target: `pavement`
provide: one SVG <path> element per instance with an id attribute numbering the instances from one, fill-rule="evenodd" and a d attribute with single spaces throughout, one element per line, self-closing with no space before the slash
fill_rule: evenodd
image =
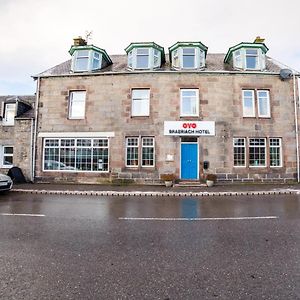
<path id="1" fill-rule="evenodd" d="M 182 186 L 176 185 L 172 187 L 167 187 L 160 185 L 105 185 L 83 184 L 63 184 L 41 183 L 27 183 L 25 184 L 15 184 L 12 190 L 13 192 L 42 194 L 53 194 L 76 195 L 114 196 L 195 196 L 229 196 L 252 195 L 300 194 L 300 184 L 223 184 L 217 184 L 211 188 L 203 185 L 195 186 Z"/>

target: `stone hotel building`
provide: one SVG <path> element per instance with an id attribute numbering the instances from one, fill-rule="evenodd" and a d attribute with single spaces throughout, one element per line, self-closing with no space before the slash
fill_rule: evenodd
<path id="1" fill-rule="evenodd" d="M 72 58 L 36 76 L 37 84 L 36 114 L 37 118 L 35 149 L 34 178 L 40 181 L 64 181 L 98 183 L 126 180 L 141 183 L 158 183 L 162 174 L 172 173 L 180 180 L 201 180 L 209 173 L 216 174 L 219 181 L 279 181 L 294 180 L 297 175 L 297 139 L 295 111 L 297 92 L 292 75 L 267 55 L 268 49 L 263 40 L 258 38 L 253 42 L 242 42 L 228 49 L 226 54 L 210 53 L 202 42 L 178 42 L 171 46 L 166 54 L 164 48 L 154 42 L 132 43 L 126 48 L 124 55 L 109 55 L 104 49 L 88 44 L 81 38 L 77 38 L 69 51 Z"/>

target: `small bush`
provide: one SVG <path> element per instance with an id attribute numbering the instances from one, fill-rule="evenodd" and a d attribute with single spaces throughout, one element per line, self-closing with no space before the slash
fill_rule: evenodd
<path id="1" fill-rule="evenodd" d="M 176 177 L 175 176 L 174 174 L 170 173 L 168 174 L 161 174 L 160 176 L 161 180 L 166 181 L 174 181 Z"/>
<path id="2" fill-rule="evenodd" d="M 217 178 L 218 177 L 214 174 L 206 174 L 206 180 L 208 180 L 216 182 Z"/>

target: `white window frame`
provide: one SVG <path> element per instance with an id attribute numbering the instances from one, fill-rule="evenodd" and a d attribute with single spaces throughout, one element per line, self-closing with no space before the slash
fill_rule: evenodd
<path id="1" fill-rule="evenodd" d="M 144 168 L 153 168 L 155 165 L 155 138 L 153 137 L 142 137 L 141 140 L 141 166 Z M 144 165 L 143 162 L 143 149 L 146 148 L 153 148 L 153 164 L 151 165 Z M 146 140 L 147 139 L 151 139 L 153 143 L 151 144 L 153 145 L 144 145 L 144 140 Z"/>
<path id="2" fill-rule="evenodd" d="M 79 50 L 76 50 L 73 55 L 72 70 L 74 72 L 88 72 L 94 70 L 100 69 L 102 64 L 102 53 L 100 52 L 89 49 L 83 49 Z M 76 65 L 78 59 L 82 59 L 84 58 L 88 60 L 87 64 L 87 68 L 82 69 L 78 69 L 76 66 Z M 97 60 L 99 64 L 100 65 L 96 68 L 93 67 L 94 60 Z M 89 53 L 85 56 L 80 56 L 80 51 L 86 51 Z M 96 52 L 99 56 L 99 58 L 95 58 L 95 54 Z"/>
<path id="3" fill-rule="evenodd" d="M 267 162 L 268 158 L 267 147 L 266 138 L 256 137 L 251 137 L 253 138 L 248 138 L 248 160 L 249 168 L 263 168 L 267 167 Z M 263 148 L 266 150 L 264 151 L 265 157 L 265 164 L 263 165 L 251 165 L 250 162 L 250 152 L 251 154 L 250 148 L 254 148 L 253 147 L 259 148 Z M 264 145 L 255 145 L 251 146 L 250 141 L 253 139 L 263 139 L 264 141 Z"/>
<path id="4" fill-rule="evenodd" d="M 4 111 L 2 123 L 3 126 L 14 126 L 15 119 L 16 113 L 16 107 L 17 107 L 16 103 L 4 103 L 4 107 L 3 105 Z M 8 112 L 13 114 L 15 116 L 11 117 L 11 114 L 8 114 Z M 8 119 L 8 116 L 10 116 L 10 119 Z"/>
<path id="5" fill-rule="evenodd" d="M 92 52 L 91 68 L 91 70 L 96 70 L 102 67 L 101 66 L 101 64 L 100 66 L 101 60 L 101 54 L 99 52 L 93 51 Z M 95 67 L 94 69 L 94 61 L 97 61 L 98 63 L 98 67 Z M 98 55 L 98 59 L 96 56 L 94 55 Z"/>
<path id="6" fill-rule="evenodd" d="M 269 158 L 270 168 L 281 168 L 283 166 L 282 159 L 282 138 L 275 138 L 271 137 L 273 138 L 269 138 Z M 275 148 L 279 150 L 279 160 L 280 164 L 275 166 L 271 164 L 271 148 Z M 271 140 L 277 140 L 279 141 L 279 145 L 271 145 Z"/>
<path id="7" fill-rule="evenodd" d="M 149 53 L 153 51 L 150 51 L 150 48 L 142 47 L 138 48 L 136 48 L 136 57 L 135 68 L 138 69 L 150 69 L 150 61 L 151 53 Z M 138 64 L 138 57 L 140 56 L 147 56 L 148 58 L 148 63 L 147 67 L 139 67 Z M 147 50 L 148 54 L 147 55 L 145 54 L 139 54 L 138 52 L 140 49 Z"/>
<path id="8" fill-rule="evenodd" d="M 245 168 L 247 163 L 247 151 L 246 138 L 242 137 L 236 137 L 234 138 L 233 139 L 233 166 L 236 168 Z M 234 149 L 236 149 L 237 148 L 244 148 L 244 165 L 235 165 L 234 154 Z M 242 145 L 235 145 L 235 140 L 243 140 L 244 144 Z"/>
<path id="9" fill-rule="evenodd" d="M 250 117 L 255 117 L 255 95 L 254 90 L 244 89 L 242 91 L 242 99 L 243 113 L 243 117 L 247 118 Z M 251 92 L 252 94 L 252 113 L 247 114 L 245 110 L 245 98 L 246 98 L 244 93 L 246 92 Z"/>
<path id="10" fill-rule="evenodd" d="M 172 58 L 172 67 L 178 69 L 182 69 L 191 70 L 195 69 L 202 68 L 205 66 L 205 54 L 203 50 L 197 47 L 189 46 L 187 47 L 179 47 L 175 49 L 171 52 Z M 192 67 L 184 67 L 183 64 L 183 58 L 184 54 L 183 53 L 183 49 L 188 49 L 194 49 L 194 66 Z"/>
<path id="11" fill-rule="evenodd" d="M 89 71 L 90 67 L 90 61 L 91 51 L 87 49 L 83 49 L 81 50 L 77 50 L 75 53 L 74 59 L 74 63 L 73 70 L 76 72 L 80 72 Z M 77 68 L 77 61 L 81 59 L 87 59 L 87 68 Z M 79 55 L 84 51 L 88 52 L 87 53 L 87 55 L 82 55 L 84 56 Z"/>
<path id="12" fill-rule="evenodd" d="M 248 70 L 259 70 L 261 69 L 260 62 L 260 57 L 259 52 L 260 52 L 259 50 L 261 49 L 253 48 L 245 48 L 244 52 L 245 54 L 245 69 Z M 256 67 L 252 68 L 248 67 L 247 64 L 247 57 L 256 57 Z M 247 54 L 247 50 L 254 51 L 252 50 L 256 51 L 256 55 L 252 54 Z"/>
<path id="13" fill-rule="evenodd" d="M 125 139 L 125 166 L 129 168 L 140 168 L 138 167 L 147 168 L 154 168 L 156 163 L 155 158 L 155 137 L 151 136 L 127 136 Z M 143 162 L 143 148 L 153 148 L 153 165 L 144 165 Z M 133 165 L 127 164 L 127 160 L 128 148 L 135 148 L 137 152 L 137 165 Z M 152 139 L 153 143 L 153 145 L 144 145 L 143 142 L 146 139 Z M 128 141 L 129 139 L 133 139 L 138 142 L 137 143 L 136 145 L 128 145 Z"/>
<path id="14" fill-rule="evenodd" d="M 198 52 L 195 47 L 183 47 L 182 50 L 182 68 L 185 69 L 193 69 L 197 68 L 197 64 L 196 61 L 197 61 L 196 57 L 198 53 Z M 193 56 L 194 58 L 194 63 L 192 67 L 188 67 L 184 66 L 184 56 Z M 187 49 L 193 49 L 194 53 L 192 54 L 184 54 L 184 50 L 186 50 Z"/>
<path id="15" fill-rule="evenodd" d="M 86 96 L 87 94 L 85 90 L 76 91 L 70 91 L 69 94 L 69 107 L 68 118 L 71 119 L 85 119 L 85 112 L 86 100 Z M 83 110 L 82 114 L 79 116 L 73 116 L 73 102 L 81 103 Z M 84 100 L 76 100 L 74 101 L 74 95 L 76 94 L 84 94 Z"/>
<path id="16" fill-rule="evenodd" d="M 131 106 L 131 116 L 134 117 L 139 117 L 144 116 L 148 117 L 150 114 L 150 89 L 143 89 L 137 88 L 139 89 L 132 89 L 131 92 L 132 97 Z M 143 104 L 146 103 L 145 105 L 146 105 L 144 112 L 138 113 L 136 113 L 134 107 L 136 103 L 139 103 L 136 101 L 142 101 Z M 142 98 L 135 96 L 134 97 L 135 91 L 142 91 L 147 91 L 148 94 L 146 98 Z"/>
<path id="17" fill-rule="evenodd" d="M 1 168 L 9 168 L 13 167 L 13 164 L 9 164 L 9 165 L 4 164 L 5 158 L 6 157 L 12 157 L 13 161 L 14 161 L 14 147 L 11 145 L 5 145 L 1 146 Z M 13 152 L 13 153 L 5 153 L 5 149 L 7 148 L 12 148 Z"/>
<path id="18" fill-rule="evenodd" d="M 129 168 L 135 168 L 139 167 L 139 159 L 140 155 L 139 146 L 139 141 L 140 141 L 139 137 L 133 136 L 127 136 L 125 140 L 125 166 Z M 129 164 L 127 164 L 127 158 L 128 150 L 129 148 L 133 148 L 137 149 L 137 165 Z M 128 141 L 129 139 L 133 139 L 137 141 L 137 145 L 128 145 Z"/>
<path id="19" fill-rule="evenodd" d="M 198 117 L 199 115 L 199 90 L 197 89 L 193 89 L 183 88 L 185 89 L 180 89 L 180 117 Z M 195 97 L 196 111 L 193 115 L 193 113 L 185 114 L 182 112 L 183 104 L 183 92 L 185 91 L 195 91 Z"/>
<path id="20" fill-rule="evenodd" d="M 93 138 L 87 137 L 73 138 L 65 137 L 61 138 L 61 137 L 54 138 L 50 137 L 52 138 L 44 138 L 43 141 L 43 147 L 42 168 L 43 172 L 57 172 L 80 173 L 108 173 L 110 169 L 110 142 L 109 138 L 99 137 Z M 75 166 L 76 168 L 77 149 L 80 148 L 80 149 L 85 148 L 90 148 L 92 149 L 91 154 L 91 170 L 67 169 L 45 169 L 45 149 L 47 148 L 58 149 L 58 162 L 61 163 L 61 149 L 63 148 L 64 149 L 69 147 L 74 148 L 75 154 Z M 107 170 L 102 171 L 100 170 L 92 170 L 93 166 L 93 150 L 96 149 L 100 149 L 98 148 L 107 149 L 108 160 L 107 165 Z M 77 146 L 77 140 L 85 140 L 83 139 L 90 140 L 91 140 L 91 147 L 83 146 Z M 74 146 L 61 146 L 61 140 L 70 140 L 74 141 Z M 94 140 L 103 140 L 107 141 L 107 146 L 94 146 Z M 46 141 L 49 140 L 53 140 L 58 141 L 58 146 L 47 146 L 46 148 Z"/>
<path id="21" fill-rule="evenodd" d="M 269 91 L 267 90 L 257 90 L 257 96 L 258 112 L 258 117 L 263 118 L 269 118 L 271 117 L 270 108 L 270 98 Z M 266 100 L 267 108 L 267 113 L 265 115 L 261 113 L 260 108 L 260 102 L 263 101 L 264 98 Z M 260 92 L 264 92 L 267 93 L 267 97 L 260 97 L 259 94 Z"/>
<path id="22" fill-rule="evenodd" d="M 151 69 L 158 68 L 161 66 L 161 52 L 157 49 L 153 47 L 136 47 L 129 51 L 127 55 L 127 64 L 128 68 L 134 70 L 134 69 L 141 70 L 147 70 Z M 144 54 L 138 54 L 138 49 L 144 49 L 148 50 L 148 66 L 146 67 L 138 67 L 137 64 L 137 57 L 140 56 L 147 56 Z M 153 63 L 155 62 L 155 56 L 157 59 L 157 64 Z"/>
<path id="23" fill-rule="evenodd" d="M 234 51 L 233 54 L 233 67 L 238 69 L 251 70 L 264 70 L 266 66 L 265 58 L 265 54 L 263 53 L 262 49 L 258 48 L 254 48 L 244 47 L 246 48 L 241 48 Z M 256 61 L 257 63 L 256 68 L 248 68 L 247 65 L 247 58 L 248 56 L 257 57 Z M 247 55 L 247 50 L 255 50 L 257 51 L 257 55 L 250 55 L 252 54 Z M 238 52 L 240 53 L 238 56 Z"/>

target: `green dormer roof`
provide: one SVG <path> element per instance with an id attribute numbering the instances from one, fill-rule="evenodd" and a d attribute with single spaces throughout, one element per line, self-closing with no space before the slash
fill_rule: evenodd
<path id="1" fill-rule="evenodd" d="M 243 48 L 253 48 L 260 49 L 266 54 L 269 49 L 268 48 L 264 43 L 251 43 L 243 42 L 231 47 L 230 47 L 224 59 L 224 63 L 228 63 L 230 60 L 232 56 L 232 53 L 237 50 Z"/>
<path id="2" fill-rule="evenodd" d="M 154 42 L 134 42 L 125 48 L 126 53 L 128 54 L 132 49 L 137 48 L 153 48 L 161 52 L 161 60 L 163 64 L 165 61 L 165 55 L 164 48 Z"/>
<path id="3" fill-rule="evenodd" d="M 169 46 L 169 51 L 170 53 L 177 49 L 177 48 L 182 47 L 197 47 L 204 51 L 205 53 L 205 58 L 207 53 L 208 47 L 203 44 L 204 43 L 198 42 L 178 42 L 176 43 L 170 47 Z"/>
<path id="4" fill-rule="evenodd" d="M 93 45 L 75 46 L 73 45 L 70 49 L 69 51 L 70 55 L 73 55 L 76 50 L 93 50 L 102 54 L 104 58 L 108 63 L 112 64 L 112 60 L 111 59 L 105 50 L 101 48 L 99 48 Z"/>

